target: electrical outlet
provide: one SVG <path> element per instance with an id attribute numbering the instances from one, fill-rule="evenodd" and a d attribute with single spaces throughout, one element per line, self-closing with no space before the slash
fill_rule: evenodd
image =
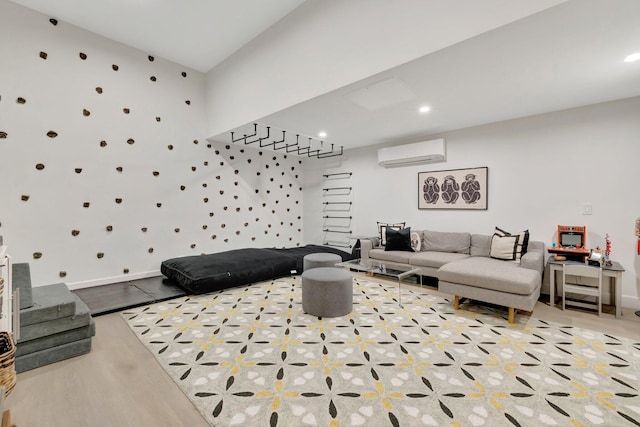
<path id="1" fill-rule="evenodd" d="M 592 215 L 592 204 L 588 203 L 582 205 L 582 214 L 585 215 Z"/>

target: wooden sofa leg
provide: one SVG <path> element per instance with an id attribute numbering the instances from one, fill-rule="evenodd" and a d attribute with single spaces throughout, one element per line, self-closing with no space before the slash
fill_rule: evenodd
<path id="1" fill-rule="evenodd" d="M 459 309 L 460 299 L 461 298 L 457 295 L 455 295 L 454 298 L 454 309 L 457 310 Z"/>
<path id="2" fill-rule="evenodd" d="M 514 323 L 516 311 L 514 307 L 509 307 L 508 310 L 508 322 L 510 323 Z"/>

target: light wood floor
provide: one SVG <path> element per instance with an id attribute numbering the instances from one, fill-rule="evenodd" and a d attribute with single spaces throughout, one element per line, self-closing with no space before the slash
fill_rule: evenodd
<path id="1" fill-rule="evenodd" d="M 29 427 L 134 426 L 138 427 L 183 426 L 195 427 L 208 425 L 188 399 L 161 368 L 152 355 L 138 340 L 118 314 L 114 313 L 96 318 L 97 333 L 93 340 L 92 351 L 88 354 L 19 374 L 16 387 L 6 401 L 6 408 L 11 410 L 12 421 L 19 427 Z M 623 309 L 623 318 L 617 319 L 611 314 L 603 314 L 601 318 L 594 314 L 573 309 L 565 311 L 551 307 L 546 303 L 538 302 L 533 313 L 535 317 L 554 322 L 601 331 L 614 335 L 640 340 L 640 317 L 635 316 L 633 309 Z M 425 292 L 450 298 L 450 296 L 425 287 Z"/>

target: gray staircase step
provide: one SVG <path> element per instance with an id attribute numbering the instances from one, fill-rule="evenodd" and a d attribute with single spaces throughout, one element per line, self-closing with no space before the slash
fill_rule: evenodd
<path id="1" fill-rule="evenodd" d="M 55 334 L 23 342 L 22 341 L 17 344 L 16 357 L 36 352 L 91 337 L 95 335 L 95 323 L 93 319 L 90 319 L 90 325 L 65 331 Z"/>
<path id="2" fill-rule="evenodd" d="M 12 265 L 12 280 L 13 290 L 20 289 L 20 309 L 28 308 L 33 306 L 31 277 L 30 274 L 30 267 L 28 263 L 16 263 Z"/>
<path id="3" fill-rule="evenodd" d="M 89 353 L 91 349 L 91 337 L 79 340 L 20 356 L 15 358 L 15 365 L 16 373 L 20 373 L 43 366 L 63 360 L 84 354 Z"/>
<path id="4" fill-rule="evenodd" d="M 66 316 L 27 325 L 21 324 L 20 331 L 20 339 L 17 343 L 25 342 L 36 339 L 60 333 L 66 331 L 79 328 L 90 325 L 90 311 L 84 302 L 78 297 L 67 289 L 69 296 L 73 303 L 64 305 L 66 311 L 66 307 L 71 306 L 75 309 Z M 35 298 L 36 305 L 39 300 Z M 56 297 L 61 298 L 57 293 Z M 35 291 L 40 288 L 34 288 Z M 34 297 L 37 295 L 34 291 Z"/>
<path id="5" fill-rule="evenodd" d="M 20 310 L 20 318 L 21 330 L 30 325 L 66 317 L 73 316 L 76 310 L 75 306 L 76 300 L 74 294 L 67 289 L 67 285 L 63 283 L 49 285 L 32 288 L 33 306 L 25 309 Z"/>

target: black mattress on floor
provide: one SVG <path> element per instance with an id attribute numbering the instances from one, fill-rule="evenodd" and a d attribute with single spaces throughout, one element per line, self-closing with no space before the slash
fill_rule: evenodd
<path id="1" fill-rule="evenodd" d="M 174 258 L 162 262 L 161 271 L 165 276 L 182 287 L 195 294 L 200 294 L 247 284 L 302 273 L 303 259 L 305 255 L 318 252 L 339 254 L 344 262 L 353 258 L 351 253 L 327 246 L 307 245 L 302 247 L 290 248 L 247 248 L 212 254 Z"/>

